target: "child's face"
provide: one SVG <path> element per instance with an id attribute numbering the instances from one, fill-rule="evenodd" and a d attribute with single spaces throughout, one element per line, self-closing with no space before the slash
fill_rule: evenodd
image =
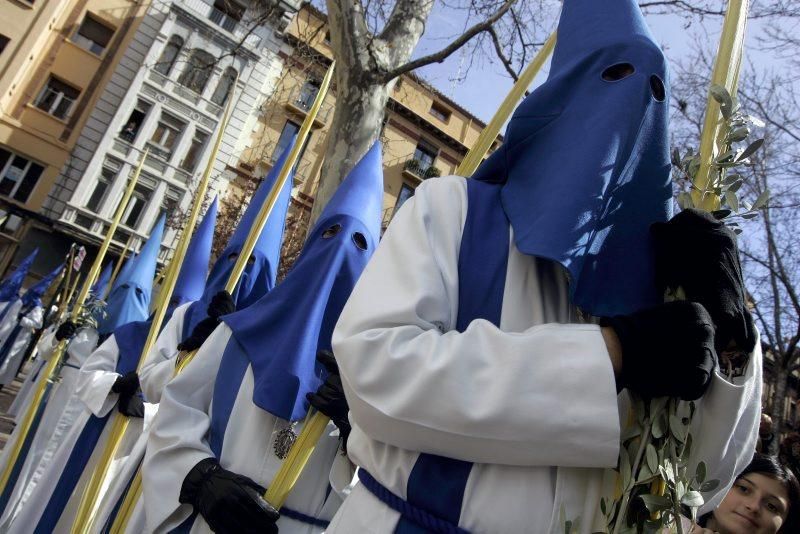
<path id="1" fill-rule="evenodd" d="M 774 534 L 780 529 L 787 516 L 789 504 L 789 498 L 786 490 L 780 481 L 758 473 L 749 473 L 736 480 L 734 484 L 720 505 L 714 512 L 708 527 L 723 534 Z"/>

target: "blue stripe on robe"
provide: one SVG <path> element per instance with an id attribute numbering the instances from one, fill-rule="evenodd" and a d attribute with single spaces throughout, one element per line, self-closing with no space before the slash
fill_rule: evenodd
<path id="1" fill-rule="evenodd" d="M 49 501 L 34 531 L 35 534 L 48 534 L 53 532 L 89 461 L 95 449 L 107 422 L 114 413 L 115 409 L 111 409 L 104 417 L 90 416 L 75 444 L 56 485 L 53 490 Z M 139 350 L 135 350 L 135 344 L 129 344 L 125 342 L 118 346 L 118 361 L 115 369 L 118 374 L 123 375 L 136 369 L 145 340 L 142 338 Z M 126 350 L 132 347 L 134 350 Z"/>
<path id="2" fill-rule="evenodd" d="M 468 210 L 462 237 L 458 266 L 459 276 L 459 306 L 456 327 L 457 332 L 464 332 L 473 320 L 484 319 L 499 327 L 501 317 L 509 248 L 509 223 L 500 202 L 500 190 L 498 186 L 467 179 Z M 430 454 L 420 453 L 407 482 L 407 501 L 455 525 L 459 523 L 463 499 L 472 463 Z M 401 517 L 395 529 L 396 534 L 422 534 L 428 531 L 405 517 Z"/>

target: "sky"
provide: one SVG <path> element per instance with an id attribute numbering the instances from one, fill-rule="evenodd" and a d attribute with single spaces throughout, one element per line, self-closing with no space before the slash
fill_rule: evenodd
<path id="1" fill-rule="evenodd" d="M 462 52 L 456 52 L 443 63 L 430 65 L 416 72 L 447 96 L 485 122 L 489 120 L 511 87 L 511 80 L 498 60 L 480 59 L 467 73 L 466 78 L 458 82 L 453 81 L 466 67 L 467 60 Z M 722 17 L 711 17 L 700 23 L 696 22 L 687 28 L 683 17 L 667 15 L 651 15 L 646 17 L 653 33 L 671 62 L 689 54 L 697 42 L 708 42 L 715 49 L 722 23 Z M 452 36 L 459 33 L 461 26 L 456 16 L 437 6 L 428 21 L 427 30 L 415 52 L 415 58 L 436 51 L 448 43 Z M 763 30 L 759 23 L 750 21 L 747 30 L 746 60 L 755 61 L 758 65 L 777 66 L 777 62 L 771 57 L 757 49 L 757 38 Z M 534 82 L 533 87 L 542 82 L 546 77 L 546 68 Z"/>

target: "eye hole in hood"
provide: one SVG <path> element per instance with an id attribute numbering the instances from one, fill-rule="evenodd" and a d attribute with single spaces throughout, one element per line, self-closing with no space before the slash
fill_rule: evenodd
<path id="1" fill-rule="evenodd" d="M 666 94 L 664 85 L 661 79 L 656 75 L 652 75 L 650 78 L 650 85 L 653 96 L 657 101 L 662 102 L 664 101 Z"/>
<path id="2" fill-rule="evenodd" d="M 342 225 L 337 223 L 331 226 L 325 230 L 322 234 L 322 239 L 328 239 L 333 237 L 339 233 L 342 229 Z"/>
<path id="3" fill-rule="evenodd" d="M 635 73 L 635 68 L 631 63 L 623 62 L 608 66 L 603 72 L 601 76 L 604 81 L 612 82 L 619 81 L 632 75 Z"/>
<path id="4" fill-rule="evenodd" d="M 352 236 L 353 242 L 355 243 L 356 247 L 362 250 L 367 250 L 368 246 L 367 241 L 364 235 L 360 232 L 355 232 Z"/>

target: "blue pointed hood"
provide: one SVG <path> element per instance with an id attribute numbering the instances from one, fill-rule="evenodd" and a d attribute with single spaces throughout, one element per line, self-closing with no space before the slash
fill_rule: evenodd
<path id="1" fill-rule="evenodd" d="M 260 235 L 252 254 L 253 262 L 247 266 L 233 295 L 237 310 L 243 309 L 255 302 L 274 287 L 277 273 L 285 221 L 290 199 L 293 177 L 293 170 L 289 176 Z M 184 317 L 183 340 L 187 337 L 198 323 L 207 317 L 207 308 L 214 295 L 224 289 L 239 253 L 242 249 L 259 211 L 265 202 L 292 147 L 291 143 L 269 172 L 252 197 L 246 210 L 229 240 L 225 249 L 221 252 L 209 274 L 202 297 L 188 308 Z"/>
<path id="2" fill-rule="evenodd" d="M 218 198 L 215 197 L 197 228 L 188 245 L 184 259 L 171 297 L 169 315 L 177 307 L 188 302 L 196 301 L 202 297 L 206 280 L 218 210 Z"/>
<path id="3" fill-rule="evenodd" d="M 165 224 L 165 218 L 163 214 L 153 229 L 149 238 L 136 257 L 131 259 L 122 269 L 108 297 L 105 311 L 107 315 L 99 322 L 98 331 L 101 335 L 111 334 L 117 327 L 130 322 L 146 320 L 148 316 L 153 282 Z M 132 264 L 130 268 L 126 270 L 128 263 Z"/>
<path id="4" fill-rule="evenodd" d="M 306 394 L 317 390 L 324 378 L 324 371 L 316 362 L 316 351 L 331 348 L 332 331 L 357 280 L 378 244 L 380 236 L 381 206 L 383 194 L 383 176 L 380 144 L 376 143 L 359 162 L 342 183 L 313 228 L 296 262 L 281 284 L 249 308 L 224 317 L 224 322 L 231 328 L 233 337 L 247 355 L 254 374 L 254 403 L 277 417 L 288 420 L 297 420 L 305 416 L 307 409 Z"/>
<path id="5" fill-rule="evenodd" d="M 202 296 L 207 271 L 210 258 L 214 230 L 218 209 L 218 200 L 216 196 L 190 241 L 164 318 L 161 324 L 162 330 L 178 306 L 196 300 Z M 114 330 L 114 335 L 119 354 L 116 371 L 124 375 L 123 370 L 134 370 L 137 366 L 155 315 L 151 314 L 146 320 L 127 323 Z"/>
<path id="6" fill-rule="evenodd" d="M 33 262 L 38 252 L 38 247 L 18 265 L 12 274 L 0 283 L 0 302 L 6 302 L 16 299 L 29 269 Z"/>
<path id="7" fill-rule="evenodd" d="M 132 252 L 130 256 L 125 260 L 116 277 L 111 284 L 108 294 L 114 291 L 122 282 L 120 281 L 126 280 L 134 268 L 136 263 L 137 253 Z"/>
<path id="8" fill-rule="evenodd" d="M 63 262 L 54 270 L 28 289 L 22 297 L 22 301 L 23 307 L 27 307 L 42 306 L 41 298 L 56 278 L 61 272 L 65 265 Z"/>
<path id="9" fill-rule="evenodd" d="M 669 96 L 666 59 L 651 35 L 635 0 L 565 0 L 558 28 L 558 38 L 548 80 L 528 96 L 515 111 L 509 123 L 503 145 L 475 172 L 474 179 L 502 184 L 501 202 L 513 229 L 516 246 L 522 253 L 557 261 L 568 270 L 573 303 L 592 315 L 603 316 L 627 313 L 662 302 L 655 285 L 649 226 L 654 222 L 668 220 L 672 213 L 668 130 Z"/>
<path id="10" fill-rule="evenodd" d="M 91 288 L 90 291 L 91 298 L 98 299 L 103 299 L 108 288 L 113 268 L 113 262 L 108 262 L 101 272 L 98 278 Z"/>

